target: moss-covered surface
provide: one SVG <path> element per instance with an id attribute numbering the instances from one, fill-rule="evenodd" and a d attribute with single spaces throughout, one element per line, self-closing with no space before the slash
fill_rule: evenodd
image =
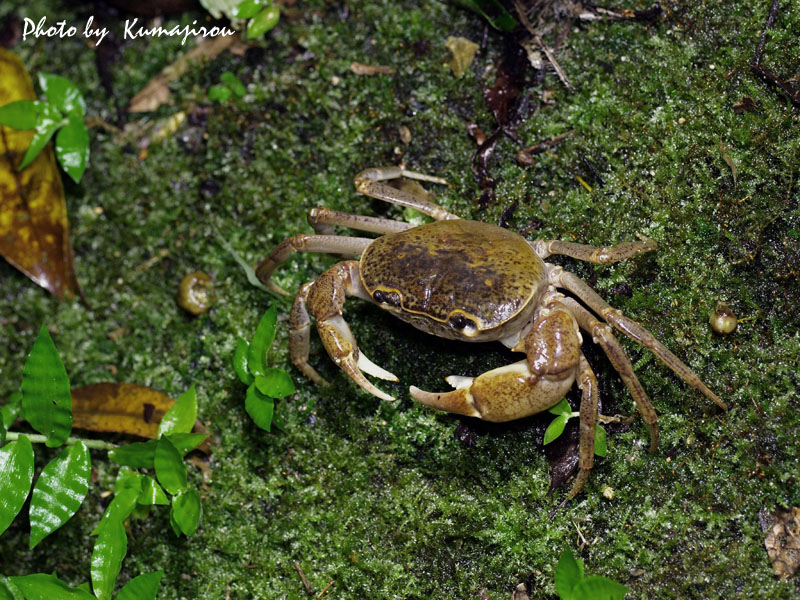
<path id="1" fill-rule="evenodd" d="M 483 53 L 460 81 L 443 66 L 447 35 L 482 39 L 483 22 L 447 3 L 333 2 L 304 2 L 244 58 L 224 54 L 170 84 L 174 105 L 129 122 L 130 135 L 93 128 L 91 165 L 80 185 L 66 184 L 77 271 L 91 306 L 55 300 L 4 263 L 0 263 L 0 398 L 18 388 L 25 356 L 43 320 L 49 324 L 74 385 L 111 380 L 149 385 L 175 395 L 194 383 L 215 442 L 201 528 L 190 540 L 173 537 L 164 512 L 131 522 L 129 551 L 120 581 L 157 568 L 165 569 L 160 598 L 305 598 L 293 561 L 298 561 L 317 591 L 329 584 L 332 598 L 476 598 L 484 587 L 493 599 L 507 598 L 518 581 L 530 581 L 536 597 L 554 597 L 553 572 L 559 552 L 569 545 L 586 561 L 586 570 L 625 583 L 637 598 L 798 597 L 798 582 L 778 582 L 769 565 L 758 515 L 800 502 L 798 486 L 798 269 L 800 250 L 798 110 L 752 75 L 748 66 L 766 16 L 768 2 L 675 2 L 657 23 L 575 23 L 559 60 L 579 91 L 570 95 L 550 72 L 543 87 L 525 89 L 536 108 L 519 127 L 519 139 L 529 145 L 573 129 L 575 134 L 527 168 L 516 164 L 517 144 L 503 138 L 492 160 L 492 174 L 501 179 L 495 204 L 481 212 L 469 163 L 475 148 L 464 127 L 470 121 L 494 128 L 480 86 L 493 84 L 503 41 L 490 30 Z M 540 443 L 547 416 L 492 427 L 420 408 L 404 392 L 408 384 L 444 390 L 443 375 L 476 373 L 511 359 L 498 347 L 464 347 L 430 339 L 360 302 L 348 303 L 347 316 L 368 356 L 400 377 L 402 385 L 383 384 L 401 400 L 385 404 L 360 392 L 335 369 L 314 339 L 311 360 L 334 385 L 319 389 L 294 373 L 299 392 L 281 407 L 290 424 L 285 432 L 263 433 L 252 424 L 243 408 L 244 391 L 229 366 L 237 335 L 250 336 L 271 298 L 248 284 L 241 269 L 217 241 L 218 232 L 253 263 L 289 234 L 310 231 L 304 215 L 316 204 L 353 212 L 398 216 L 393 209 L 354 194 L 351 179 L 360 169 L 402 160 L 419 170 L 446 177 L 454 186 L 438 190 L 440 203 L 460 215 L 496 222 L 509 203 L 520 204 L 509 225 L 518 230 L 537 218 L 535 235 L 597 244 L 619 242 L 643 233 L 659 241 L 658 252 L 602 268 L 563 260 L 618 308 L 645 324 L 732 407 L 724 414 L 627 339 L 622 341 L 659 414 L 661 447 L 650 456 L 642 421 L 609 435 L 609 456 L 598 461 L 583 494 L 549 519 L 565 491 L 548 495 L 548 465 Z M 116 124 L 116 110 L 183 50 L 176 39 L 148 39 L 125 43 L 113 71 L 113 99 L 101 87 L 93 53 L 80 38 L 27 40 L 15 46 L 30 70 L 65 74 L 86 92 L 90 114 Z M 74 584 L 89 579 L 90 537 L 116 468 L 95 452 L 99 477 L 77 518 L 31 552 L 24 517 L 0 538 L 1 569 L 6 574 L 55 571 Z M 219 301 L 207 316 L 191 319 L 176 306 L 175 295 L 181 276 L 198 268 L 212 274 Z M 763 59 L 787 78 L 797 72 L 796 36 L 800 14 L 783 6 Z M 633 412 L 632 401 L 601 352 L 586 346 L 602 384 L 604 412 Z M 83 23 L 93 7 L 5 2 L 0 12 Z M 138 151 L 136 128 L 181 111 L 196 113 L 179 132 Z M 278 273 L 280 284 L 294 290 L 335 259 L 301 254 Z M 245 100 L 223 105 L 209 103 L 205 93 L 225 69 L 235 72 L 249 87 Z M 716 300 L 726 300 L 743 320 L 734 335 L 712 335 L 706 319 Z M 396 75 L 358 76 L 348 70 L 351 61 L 394 66 Z M 271 355 L 276 365 L 290 368 L 285 326 Z M 732 108 L 747 95 L 758 108 L 739 114 Z M 460 422 L 469 428 L 470 445 L 453 435 Z M 593 179 L 581 156 L 594 164 L 605 183 Z M 413 133 L 408 147 L 399 140 L 401 124 Z M 105 22 L 121 38 L 120 21 Z M 720 146 L 736 166 L 736 182 Z"/>

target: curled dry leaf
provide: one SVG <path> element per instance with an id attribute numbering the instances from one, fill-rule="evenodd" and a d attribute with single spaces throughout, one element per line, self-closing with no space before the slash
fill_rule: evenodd
<path id="1" fill-rule="evenodd" d="M 772 524 L 765 537 L 765 546 L 775 572 L 779 577 L 787 579 L 792 577 L 800 566 L 800 508 L 794 506 L 789 510 L 778 509 L 771 517 Z"/>
<path id="2" fill-rule="evenodd" d="M 124 433 L 153 439 L 158 437 L 158 426 L 163 416 L 174 403 L 173 399 L 164 393 L 145 386 L 126 383 L 100 383 L 72 389 L 73 417 L 73 427 L 92 431 Z M 194 429 L 204 432 L 203 428 L 196 423 Z"/>
<path id="3" fill-rule="evenodd" d="M 16 171 L 33 137 L 33 130 L 16 130 L 0 125 L 0 253 L 12 264 L 35 282 L 61 299 L 81 293 L 74 271 L 63 185 L 56 164 L 52 147 L 48 144 L 32 163 L 21 171 Z M 19 100 L 36 100 L 33 86 L 22 62 L 15 54 L 0 48 L 0 106 Z"/>

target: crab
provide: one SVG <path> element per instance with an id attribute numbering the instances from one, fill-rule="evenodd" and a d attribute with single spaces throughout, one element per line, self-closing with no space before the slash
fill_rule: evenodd
<path id="1" fill-rule="evenodd" d="M 399 378 L 370 361 L 361 350 L 342 315 L 346 296 L 369 301 L 424 332 L 444 338 L 468 342 L 498 341 L 526 358 L 472 377 L 453 375 L 445 379 L 455 389 L 447 392 L 428 392 L 411 385 L 410 394 L 418 403 L 449 412 L 499 423 L 519 419 L 547 410 L 559 402 L 576 381 L 580 390 L 579 469 L 566 499 L 575 498 L 588 478 L 594 462 L 594 430 L 598 417 L 598 389 L 595 375 L 581 349 L 583 333 L 600 346 L 627 387 L 649 431 L 651 453 L 658 447 L 657 416 L 624 350 L 612 332 L 613 327 L 648 349 L 679 377 L 724 409 L 728 407 L 695 373 L 642 326 L 605 302 L 593 289 L 573 273 L 544 261 L 553 254 L 606 265 L 656 249 L 656 243 L 647 237 L 606 248 L 556 240 L 529 241 L 513 231 L 482 222 L 462 219 L 428 200 L 390 186 L 386 181 L 402 177 L 447 185 L 446 180 L 397 167 L 364 169 L 353 181 L 357 192 L 429 215 L 435 221 L 418 226 L 389 219 L 344 213 L 322 207 L 312 208 L 308 219 L 317 234 L 298 234 L 283 241 L 256 268 L 257 277 L 274 293 L 289 294 L 270 279 L 277 268 L 296 252 L 322 252 L 340 255 L 361 255 L 359 260 L 341 260 L 314 280 L 301 286 L 292 305 L 289 321 L 290 355 L 295 366 L 315 384 L 328 384 L 309 363 L 311 313 L 328 356 L 363 390 L 383 400 L 395 399 L 369 381 L 365 375 L 396 382 Z M 334 225 L 382 235 L 376 238 L 334 236 Z"/>

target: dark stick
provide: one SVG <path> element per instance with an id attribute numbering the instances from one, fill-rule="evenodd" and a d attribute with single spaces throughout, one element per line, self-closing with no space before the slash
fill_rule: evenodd
<path id="1" fill-rule="evenodd" d="M 771 8 L 761 36 L 760 41 L 753 59 L 751 66 L 755 65 L 759 65 L 764 46 L 766 42 L 767 34 L 768 30 L 771 29 L 774 23 L 779 5 L 779 0 L 774 0 Z"/>
<path id="2" fill-rule="evenodd" d="M 315 594 L 315 591 L 308 581 L 298 561 L 294 560 L 294 565 L 300 577 L 305 588 L 307 595 L 311 596 Z"/>

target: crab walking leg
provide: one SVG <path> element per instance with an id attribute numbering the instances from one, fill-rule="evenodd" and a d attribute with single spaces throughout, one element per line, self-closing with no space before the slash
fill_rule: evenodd
<path id="1" fill-rule="evenodd" d="M 727 410 L 727 405 L 702 382 L 696 374 L 660 342 L 645 328 L 605 302 L 591 287 L 575 275 L 558 267 L 552 267 L 549 276 L 551 284 L 574 293 L 608 323 L 635 341 L 648 349 L 668 367 L 689 385 L 697 389 L 723 409 Z"/>
<path id="2" fill-rule="evenodd" d="M 289 324 L 289 342 L 290 356 L 293 363 L 306 377 L 316 384 L 321 385 L 328 385 L 327 381 L 319 375 L 317 371 L 308 363 L 310 343 L 310 329 L 311 325 L 307 309 L 307 300 L 309 292 L 314 283 L 313 281 L 305 284 L 301 287 L 296 296 L 290 313 Z"/>
<path id="3" fill-rule="evenodd" d="M 343 261 L 330 268 L 314 281 L 308 290 L 307 304 L 317 323 L 317 328 L 326 350 L 333 361 L 360 387 L 371 394 L 384 400 L 394 400 L 394 398 L 377 388 L 364 376 L 363 372 L 385 380 L 398 381 L 397 377 L 373 363 L 358 349 L 357 343 L 348 325 L 342 316 L 345 296 L 353 296 L 370 299 L 360 283 L 358 261 Z"/>
<path id="4" fill-rule="evenodd" d="M 596 377 L 588 362 L 581 351 L 579 359 L 577 382 L 582 394 L 579 412 L 579 471 L 567 496 L 567 500 L 574 498 L 582 489 L 593 467 L 595 446 L 595 435 L 594 431 L 597 420 L 598 410 L 598 387 Z"/>
<path id="5" fill-rule="evenodd" d="M 273 292 L 283 295 L 290 295 L 287 291 L 271 281 L 271 277 L 275 270 L 295 252 L 318 252 L 338 254 L 360 254 L 373 240 L 369 238 L 349 237 L 330 235 L 298 234 L 285 240 L 280 244 L 264 259 L 258 264 L 255 270 L 258 278 L 264 284 Z"/>
<path id="6" fill-rule="evenodd" d="M 601 347 L 614 368 L 622 379 L 634 400 L 638 410 L 649 430 L 650 442 L 650 452 L 657 450 L 659 435 L 657 425 L 657 415 L 634 371 L 630 360 L 609 326 L 599 321 L 587 310 L 572 298 L 563 298 L 561 302 L 577 320 L 580 328 L 592 335 L 593 341 Z"/>
<path id="7" fill-rule="evenodd" d="M 640 242 L 623 242 L 613 247 L 599 247 L 557 240 L 537 240 L 529 243 L 540 258 L 545 259 L 553 254 L 564 255 L 580 260 L 598 264 L 607 264 L 631 258 L 643 253 L 657 249 L 657 243 L 651 239 L 639 234 Z"/>
<path id="8" fill-rule="evenodd" d="M 334 233 L 333 226 L 340 226 L 362 231 L 385 234 L 405 231 L 413 227 L 410 223 L 375 217 L 345 213 L 322 207 L 311 208 L 308 218 L 308 222 L 313 227 L 317 234 L 325 234 L 330 235 Z"/>
<path id="9" fill-rule="evenodd" d="M 354 178 L 354 185 L 358 192 L 371 197 L 401 206 L 411 207 L 438 220 L 454 220 L 460 217 L 429 201 L 383 183 L 383 181 L 404 176 L 409 178 L 436 183 L 447 184 L 447 180 L 403 169 L 399 167 L 384 167 L 368 169 L 361 172 Z"/>

